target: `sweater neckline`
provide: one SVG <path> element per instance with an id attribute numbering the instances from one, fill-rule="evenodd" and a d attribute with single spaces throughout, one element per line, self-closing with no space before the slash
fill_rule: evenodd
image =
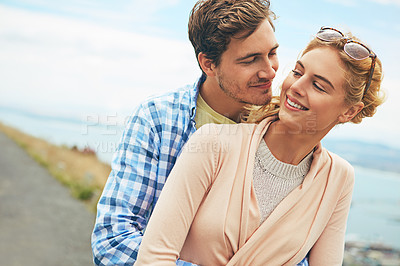
<path id="1" fill-rule="evenodd" d="M 308 154 L 298 165 L 294 165 L 282 162 L 277 159 L 272 153 L 269 149 L 263 138 L 260 143 L 259 147 L 256 153 L 256 157 L 259 162 L 262 169 L 266 171 L 275 176 L 285 179 L 304 178 L 310 169 L 313 158 L 313 151 Z"/>

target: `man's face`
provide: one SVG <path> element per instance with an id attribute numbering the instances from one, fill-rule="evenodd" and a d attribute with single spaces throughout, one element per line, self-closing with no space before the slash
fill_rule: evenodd
<path id="1" fill-rule="evenodd" d="M 220 63 L 216 68 L 216 78 L 220 88 L 229 97 L 240 103 L 247 104 L 263 105 L 269 103 L 272 94 L 271 89 L 272 81 L 279 66 L 277 55 L 278 44 L 274 34 L 273 29 L 267 19 L 257 29 L 255 32 L 245 39 L 232 38 L 226 51 L 222 54 Z"/>

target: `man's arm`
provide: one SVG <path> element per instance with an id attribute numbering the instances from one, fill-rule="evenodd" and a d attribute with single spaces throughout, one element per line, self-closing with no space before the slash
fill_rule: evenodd
<path id="1" fill-rule="evenodd" d="M 154 126 L 148 121 L 145 108 L 139 108 L 126 127 L 117 151 L 112 163 L 112 169 L 97 207 L 97 218 L 92 237 L 92 246 L 95 265 L 116 265 L 133 264 L 136 259 L 138 250 L 142 237 L 142 232 L 147 224 L 147 219 L 150 214 L 154 200 L 155 190 L 159 187 L 157 183 L 158 154 L 160 140 L 154 130 Z"/>

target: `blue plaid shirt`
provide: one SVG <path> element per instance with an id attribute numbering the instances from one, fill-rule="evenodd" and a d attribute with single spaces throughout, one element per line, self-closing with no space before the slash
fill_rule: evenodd
<path id="1" fill-rule="evenodd" d="M 136 259 L 138 251 L 147 222 L 167 178 L 183 146 L 196 129 L 195 124 L 196 105 L 199 88 L 206 78 L 202 76 L 195 84 L 148 100 L 139 106 L 127 124 L 117 151 L 112 162 L 112 169 L 98 204 L 97 209 L 97 217 L 92 237 L 92 247 L 95 265 L 133 265 Z M 177 261 L 177 265 L 193 265 L 182 261 Z"/>

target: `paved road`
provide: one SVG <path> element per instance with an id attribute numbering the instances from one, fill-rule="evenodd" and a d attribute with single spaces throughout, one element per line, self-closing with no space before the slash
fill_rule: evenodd
<path id="1" fill-rule="evenodd" d="M 93 265 L 90 244 L 90 236 L 94 221 L 94 214 L 89 212 L 83 204 L 70 196 L 69 191 L 50 175 L 45 169 L 40 166 L 10 139 L 0 132 L 0 265 L 60 266 L 64 265 L 69 266 L 77 265 L 81 266 Z"/>

